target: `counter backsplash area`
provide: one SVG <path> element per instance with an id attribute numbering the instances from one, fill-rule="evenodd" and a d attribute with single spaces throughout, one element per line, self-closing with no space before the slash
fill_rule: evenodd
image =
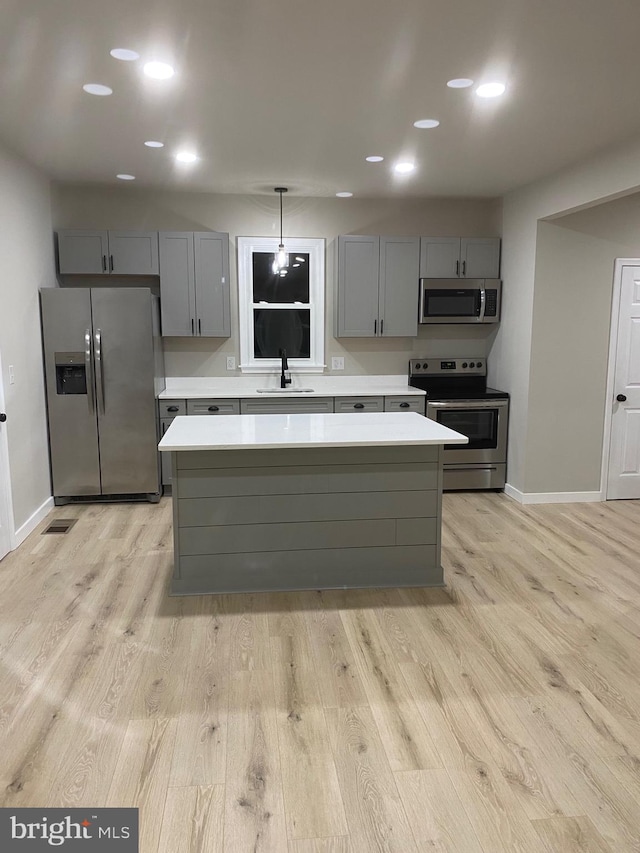
<path id="1" fill-rule="evenodd" d="M 279 374 L 272 373 L 263 375 L 220 377 L 167 377 L 165 390 L 160 394 L 160 399 L 210 397 L 220 398 L 224 397 L 243 398 L 256 396 L 261 397 L 265 396 L 259 389 L 278 389 L 280 384 Z M 408 374 L 391 374 L 359 376 L 313 375 L 297 376 L 291 371 L 292 383 L 291 388 L 311 388 L 314 395 L 338 396 L 365 394 L 374 394 L 379 396 L 410 395 L 424 396 L 424 392 L 408 386 Z M 311 395 L 307 392 L 301 392 L 293 397 L 307 397 Z"/>
<path id="2" fill-rule="evenodd" d="M 325 376 L 373 376 L 403 374 L 406 378 L 409 359 L 437 356 L 449 357 L 488 356 L 495 336 L 495 331 L 487 326 L 441 326 L 437 329 L 420 327 L 416 338 L 340 338 L 327 337 L 325 344 Z M 227 356 L 233 356 L 239 364 L 239 355 L 233 337 L 229 339 L 201 338 L 163 338 L 167 378 L 189 377 L 252 378 L 239 370 L 229 371 L 226 367 Z M 331 360 L 333 356 L 344 357 L 344 370 L 331 371 Z M 295 380 L 295 369 L 291 372 Z"/>

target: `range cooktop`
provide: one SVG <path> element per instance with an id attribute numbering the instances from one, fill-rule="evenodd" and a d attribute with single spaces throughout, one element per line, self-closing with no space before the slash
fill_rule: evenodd
<path id="1" fill-rule="evenodd" d="M 424 359 L 412 359 L 409 363 L 409 385 L 425 391 L 429 400 L 466 400 L 509 399 L 509 393 L 486 387 L 486 362 L 483 357 L 477 358 L 448 358 L 437 357 Z"/>

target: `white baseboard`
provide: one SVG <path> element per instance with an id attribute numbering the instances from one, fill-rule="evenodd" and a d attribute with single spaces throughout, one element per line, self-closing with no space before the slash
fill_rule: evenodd
<path id="1" fill-rule="evenodd" d="M 598 491 L 570 492 L 532 493 L 524 493 L 507 483 L 504 489 L 505 494 L 522 504 L 566 503 L 585 502 L 600 502 L 605 500 L 604 492 Z"/>
<path id="2" fill-rule="evenodd" d="M 14 538 L 14 548 L 17 548 L 48 514 L 53 509 L 54 505 L 53 497 L 49 497 L 27 520 L 15 533 Z"/>

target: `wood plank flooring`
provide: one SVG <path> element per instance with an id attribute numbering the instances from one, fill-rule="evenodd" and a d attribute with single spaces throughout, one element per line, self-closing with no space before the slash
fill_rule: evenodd
<path id="1" fill-rule="evenodd" d="M 142 853 L 374 853 L 378 851 L 459 853 L 630 853 L 640 848 L 640 501 L 522 507 L 499 493 L 459 493 L 444 495 L 443 559 L 446 589 L 364 590 L 168 598 L 172 555 L 170 498 L 158 504 L 89 505 L 59 508 L 50 516 L 78 519 L 67 535 L 40 535 L 42 527 L 0 565 L 0 806 L 139 806 Z"/>

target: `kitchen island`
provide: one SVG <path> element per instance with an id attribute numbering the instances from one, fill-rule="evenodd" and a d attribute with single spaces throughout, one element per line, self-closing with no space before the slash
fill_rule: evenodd
<path id="1" fill-rule="evenodd" d="M 173 474 L 174 569 L 171 594 L 193 594 L 305 589 L 444 585 L 440 557 L 442 478 L 442 446 L 468 442 L 466 437 L 415 413 L 385 413 L 353 415 L 346 414 L 232 415 L 220 419 L 203 416 L 175 417 L 160 443 L 160 451 L 171 453 Z"/>

